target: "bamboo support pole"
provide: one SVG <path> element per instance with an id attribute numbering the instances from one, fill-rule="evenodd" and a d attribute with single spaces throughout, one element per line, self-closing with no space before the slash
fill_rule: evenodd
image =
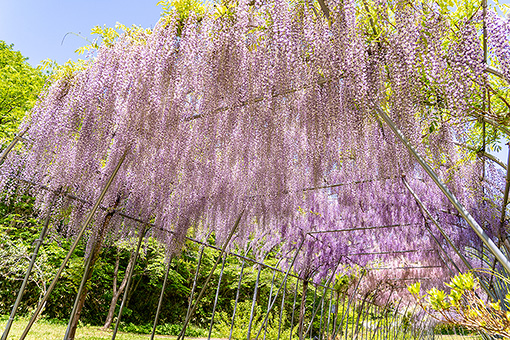
<path id="1" fill-rule="evenodd" d="M 80 298 L 87 282 L 88 275 L 91 269 L 91 265 L 93 261 L 95 244 L 94 246 L 93 244 L 91 252 L 88 257 L 85 264 L 83 273 L 79 288 L 77 292 L 69 320 L 64 337 L 64 340 L 68 340 L 71 330 L 73 321 L 76 316 L 77 310 L 79 304 Z"/>
<path id="2" fill-rule="evenodd" d="M 275 296 L 269 307 L 267 312 L 265 316 L 261 327 L 257 333 L 255 340 L 257 340 L 265 324 L 267 323 L 269 314 L 277 299 L 278 295 L 287 279 L 297 257 L 304 243 L 305 239 L 304 237 L 299 246 L 285 275 L 283 281 L 275 295 Z"/>
<path id="3" fill-rule="evenodd" d="M 340 261 L 338 261 L 336 266 L 332 272 L 332 273 L 329 279 L 327 280 L 326 285 L 323 292 L 321 300 L 319 304 L 322 303 L 323 306 L 324 299 L 326 295 L 327 290 L 329 290 L 333 279 L 340 264 Z M 313 321 L 315 317 L 318 310 L 318 305 L 317 308 L 313 309 L 312 317 L 312 321 L 309 325 L 307 329 L 306 333 L 311 332 L 312 324 L 313 326 Z M 315 295 L 314 297 L 314 305 L 315 303 Z M 321 319 L 322 317 L 322 310 L 321 312 Z M 317 286 L 314 287 L 317 289 Z M 319 333 L 319 337 L 320 339 L 320 335 Z"/>
<path id="4" fill-rule="evenodd" d="M 20 340 L 24 340 L 33 324 L 36 320 L 49 296 L 53 290 L 60 276 L 77 246 L 87 227 L 92 220 L 107 191 L 113 182 L 114 179 L 125 159 L 127 155 L 127 149 L 120 159 L 116 167 L 108 180 L 90 212 L 85 222 L 82 226 L 62 263 L 48 289 L 32 316 L 27 325 L 20 338 Z"/>
<path id="5" fill-rule="evenodd" d="M 408 140 L 398 128 L 391 119 L 380 107 L 376 106 L 375 109 L 378 114 L 386 123 L 390 127 L 397 137 L 405 146 L 443 193 L 454 206 L 464 219 L 493 254 L 507 271 L 510 272 L 510 263 L 503 253 L 499 249 L 485 232 L 460 202 L 439 178 L 435 172 L 421 156 L 417 152 Z"/>
<path id="6" fill-rule="evenodd" d="M 34 265 L 41 245 L 47 233 L 47 232 L 51 218 L 51 214 L 52 208 L 54 202 L 54 198 L 47 212 L 43 227 L 39 237 L 36 241 L 35 247 L 31 257 L 30 262 L 28 267 L 23 281 L 14 304 L 11 311 L 6 327 L 2 335 L 1 340 L 6 340 L 15 317 L 27 284 Z"/>
<path id="7" fill-rule="evenodd" d="M 369 297 L 369 295 L 367 293 L 362 301 L 359 310 L 356 320 L 356 326 L 353 334 L 353 338 L 355 334 L 356 336 L 356 338 L 359 331 L 359 323 L 360 319 L 363 314 L 363 312 L 365 305 L 366 301 Z M 362 320 L 363 322 L 363 319 Z"/>
<path id="8" fill-rule="evenodd" d="M 360 284 L 365 275 L 365 271 L 362 271 L 362 273 L 350 298 L 349 299 L 346 313 L 344 310 L 342 313 L 342 318 L 340 323 L 340 327 L 342 327 L 345 315 L 345 314 L 349 315 L 349 309 L 351 304 L 355 297 Z M 348 322 L 346 322 L 346 335 L 348 331 Z M 336 337 L 336 333 L 335 331 L 332 338 L 335 339 Z"/>
<path id="9" fill-rule="evenodd" d="M 330 290 L 330 295 L 328 311 L 328 315 L 326 329 L 326 339 L 329 339 L 330 323 L 331 316 L 332 312 L 332 302 L 334 298 L 334 295 L 333 290 Z M 333 286 L 335 285 L 334 283 Z"/>
<path id="10" fill-rule="evenodd" d="M 343 319 L 341 317 L 340 320 L 338 316 L 339 312 L 339 293 L 337 293 L 337 296 L 336 303 L 334 306 L 334 312 L 335 314 L 333 319 L 332 336 L 332 337 L 336 337 L 337 332 L 339 328 L 342 328 L 342 321 L 338 321 Z M 344 296 L 342 300 L 342 311 L 340 315 L 343 317 L 344 313 L 345 313 L 346 305 L 349 299 L 348 299 Z M 342 329 L 341 332 L 343 332 Z"/>
<path id="11" fill-rule="evenodd" d="M 382 310 L 381 314 L 384 315 L 388 314 L 386 312 L 386 311 L 389 307 L 390 300 L 393 293 L 393 290 L 391 290 L 391 291 Z M 380 318 L 377 323 L 377 325 L 371 340 L 377 339 L 378 338 L 377 335 L 380 334 L 380 326 L 382 318 Z"/>
<path id="12" fill-rule="evenodd" d="M 231 323 L 230 331 L 229 336 L 229 340 L 233 339 L 232 338 L 233 331 L 234 327 L 236 314 L 239 298 L 242 281 L 243 276 L 244 272 L 244 269 L 246 261 L 244 259 L 242 262 L 241 269 L 239 277 L 238 284 L 236 292 L 236 296 L 234 306 Z"/>
<path id="13" fill-rule="evenodd" d="M 210 340 L 212 332 L 214 321 L 215 312 L 217 305 L 222 279 L 223 274 L 226 260 L 226 256 L 223 256 L 221 269 L 220 272 L 219 278 L 214 301 L 213 306 L 212 314 L 208 334 L 208 340 Z"/>
<path id="14" fill-rule="evenodd" d="M 322 340 L 323 331 L 322 330 L 323 325 L 324 305 L 325 296 L 327 291 L 326 292 L 326 288 L 323 293 L 323 295 L 320 302 L 321 306 L 321 310 L 319 328 L 319 333 L 318 340 Z"/>
<path id="15" fill-rule="evenodd" d="M 233 252 L 225 252 L 226 254 L 242 259 L 246 260 L 248 262 L 259 265 L 277 272 L 285 274 L 286 272 L 283 270 L 261 262 Z M 192 238 L 187 237 L 187 240 L 191 241 L 198 244 L 204 244 L 202 241 L 196 240 Z M 205 244 L 205 246 L 216 250 L 221 251 L 221 249 L 213 245 L 211 245 Z M 290 273 L 289 276 L 292 277 L 299 279 L 297 275 Z M 319 286 L 324 287 L 324 285 L 320 284 L 318 284 Z"/>
<path id="16" fill-rule="evenodd" d="M 271 312 L 270 311 L 272 298 L 273 289 L 274 287 L 274 283 L 276 272 L 276 270 L 273 270 L 270 292 L 267 305 L 267 313 Z M 263 340 L 266 340 L 267 326 L 268 325 L 263 325 L 264 327 L 264 335 Z"/>
<path id="17" fill-rule="evenodd" d="M 14 138 L 4 151 L 3 151 L 1 156 L 0 157 L 0 165 L 2 164 L 7 157 L 8 155 L 13 149 L 18 142 L 24 140 L 23 136 L 27 131 L 29 129 L 26 129 L 18 135 L 17 134 Z"/>
<path id="18" fill-rule="evenodd" d="M 285 298 L 287 287 L 287 280 L 285 280 L 284 285 L 284 287 L 282 293 L 281 305 L 279 318 L 278 327 L 278 331 L 277 340 L 280 340 L 281 334 L 282 321 L 285 304 Z"/>
<path id="19" fill-rule="evenodd" d="M 314 311 L 312 314 L 310 325 L 310 326 L 306 333 L 305 334 L 309 333 L 310 335 L 310 340 L 312 340 L 313 327 L 313 323 L 316 313 L 316 309 L 315 305 L 317 296 L 317 286 L 315 286 L 314 294 L 314 298 L 312 306 L 312 310 Z M 318 310 L 318 306 L 317 304 L 317 308 Z"/>
<path id="20" fill-rule="evenodd" d="M 456 253 L 461 259 L 468 269 L 472 271 L 474 269 L 471 265 L 460 251 L 453 243 L 449 237 L 444 231 L 437 221 L 433 217 L 432 215 L 421 200 L 417 195 L 412 189 L 405 179 L 403 177 L 403 182 L 405 186 L 414 198 L 421 209 L 425 214 L 436 226 L 444 238 L 450 246 Z M 494 299 L 495 297 L 487 286 L 480 280 L 480 285 L 486 292 L 490 296 Z M 501 252 L 497 249 L 501 254 L 503 256 L 504 256 Z M 488 240 L 492 242 L 489 238 Z"/>
<path id="21" fill-rule="evenodd" d="M 406 306 L 406 308 L 399 324 L 399 326 L 396 334 L 397 334 L 398 337 L 398 334 L 402 328 L 402 326 L 404 322 L 404 320 L 407 314 L 408 309 L 410 305 L 410 302 L 408 302 Z"/>
<path id="22" fill-rule="evenodd" d="M 299 340 L 304 340 L 305 335 L 303 327 L 304 326 L 304 322 L 306 305 L 306 299 L 308 290 L 308 286 L 309 282 L 308 279 L 308 275 L 305 274 L 305 276 L 303 280 L 302 293 L 302 297 L 301 299 L 300 310 L 298 328 L 298 334 Z"/>
<path id="23" fill-rule="evenodd" d="M 167 285 L 167 281 L 170 269 L 171 269 L 171 264 L 173 257 L 174 256 L 170 256 L 167 265 L 163 282 L 162 288 L 161 290 L 155 317 L 151 333 L 150 340 L 154 340 L 157 324 L 159 319 L 159 315 L 161 310 L 165 290 Z"/>
<path id="24" fill-rule="evenodd" d="M 510 254 L 510 248 L 507 235 L 504 230 L 504 224 L 506 217 L 506 211 L 508 203 L 508 200 L 510 188 L 510 171 L 507 169 L 505 188 L 503 200 L 502 205 L 500 221 L 500 230 L 501 230 L 503 234 L 501 235 L 502 241 L 508 254 Z M 507 164 L 510 164 L 510 143 L 507 143 L 508 147 L 509 147 L 508 154 Z"/>
<path id="25" fill-rule="evenodd" d="M 357 309 L 359 309 L 359 303 L 360 305 L 361 301 L 355 300 L 354 299 L 354 304 L 352 308 L 352 315 L 351 330 L 350 335 L 351 340 L 353 340 L 354 336 L 354 324 L 355 324 L 354 320 L 356 315 Z M 345 328 L 348 328 L 349 320 L 349 315 L 347 315 L 347 327 Z M 346 334 L 345 338 L 347 339 L 349 335 L 347 331 Z M 355 305 L 358 304 L 358 306 Z"/>
<path id="26" fill-rule="evenodd" d="M 371 302 L 369 303 L 367 311 L 363 320 L 363 325 L 362 323 L 363 329 L 365 334 L 363 338 L 366 339 L 370 338 L 369 337 L 369 331 L 370 329 L 369 324 L 369 320 L 371 309 L 372 311 L 375 306 L 375 304 L 374 302 L 377 297 L 375 293 L 372 297 Z"/>
<path id="27" fill-rule="evenodd" d="M 214 265 L 205 281 L 203 286 L 194 304 L 186 318 L 182 329 L 177 339 L 178 340 L 183 339 L 186 329 L 192 315 L 196 309 L 201 298 L 206 289 L 207 285 L 211 278 L 221 258 L 222 258 L 229 243 L 237 229 L 242 217 L 244 213 L 244 209 L 238 217 L 228 237 L 225 241 L 221 251 L 220 255 Z"/>
<path id="28" fill-rule="evenodd" d="M 397 339 L 396 338 L 396 327 L 395 320 L 397 316 L 400 306 L 402 302 L 402 298 L 401 297 L 393 315 L 392 320 L 390 324 L 392 329 L 393 329 L 393 338 Z"/>
<path id="29" fill-rule="evenodd" d="M 250 312 L 250 316 L 247 334 L 247 340 L 250 340 L 251 331 L 254 314 L 255 307 L 258 290 L 259 281 L 262 269 L 262 266 L 258 265 L 258 271 L 255 284 L 254 291 L 251 308 Z"/>
<path id="30" fill-rule="evenodd" d="M 205 244 L 203 244 L 200 250 L 199 258 L 198 261 L 194 277 L 192 289 L 189 298 L 187 311 L 186 316 L 186 320 L 189 316 L 193 301 L 193 297 L 196 289 L 199 272 L 205 248 Z"/>
<path id="31" fill-rule="evenodd" d="M 140 235 L 139 236 L 136 250 L 134 254 L 134 260 L 133 264 L 129 269 L 129 273 L 125 273 L 128 275 L 128 279 L 123 296 L 123 298 L 120 306 L 118 315 L 114 330 L 112 336 L 112 340 L 115 340 L 118 329 L 120 322 L 123 310 L 124 309 L 130 286 L 136 263 L 139 253 L 143 238 L 145 236 L 146 226 L 143 226 L 140 231 Z"/>
<path id="32" fill-rule="evenodd" d="M 443 253 L 446 257 L 453 265 L 457 271 L 458 272 L 460 273 L 461 271 L 460 269 L 450 256 L 448 254 L 441 243 L 439 241 L 433 233 L 430 227 L 426 221 L 425 220 L 425 225 L 426 229 L 432 237 L 438 246 L 438 247 Z M 424 215 L 424 219 L 426 220 L 425 217 Z M 445 264 L 446 266 L 446 262 L 444 262 Z"/>
<path id="33" fill-rule="evenodd" d="M 291 316 L 290 329 L 290 333 L 289 340 L 292 340 L 292 336 L 294 325 L 295 306 L 296 306 L 297 295 L 299 283 L 299 280 L 296 280 L 296 283 L 294 289 L 294 293 L 292 311 Z"/>

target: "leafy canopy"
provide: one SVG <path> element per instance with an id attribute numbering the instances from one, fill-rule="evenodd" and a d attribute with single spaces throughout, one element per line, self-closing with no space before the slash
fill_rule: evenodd
<path id="1" fill-rule="evenodd" d="M 25 113 L 31 109 L 35 102 L 38 94 L 45 82 L 45 76 L 39 68 L 34 68 L 27 63 L 27 58 L 23 56 L 20 52 L 13 49 L 13 45 L 0 40 L 0 144 L 3 144 L 13 139 L 19 124 Z"/>

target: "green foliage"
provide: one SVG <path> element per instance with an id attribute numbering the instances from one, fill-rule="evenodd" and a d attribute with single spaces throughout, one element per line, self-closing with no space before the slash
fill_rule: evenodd
<path id="1" fill-rule="evenodd" d="M 55 61 L 51 59 L 46 59 L 41 62 L 39 68 L 47 73 L 50 81 L 55 81 L 59 79 L 66 79 L 70 80 L 74 75 L 77 72 L 86 68 L 87 66 L 87 62 L 81 59 L 77 61 L 69 60 L 63 64 L 59 64 Z"/>
<path id="2" fill-rule="evenodd" d="M 129 27 L 117 22 L 113 28 L 105 25 L 101 26 L 96 25 L 91 30 L 91 35 L 95 36 L 95 39 L 85 46 L 78 48 L 75 52 L 81 55 L 89 51 L 98 50 L 103 45 L 107 47 L 112 47 L 117 39 L 122 35 L 130 37 L 133 43 L 145 44 L 148 36 L 152 33 L 151 29 L 142 27 L 137 25 L 133 25 Z"/>
<path id="3" fill-rule="evenodd" d="M 206 4 L 204 2 L 196 0 L 162 0 L 157 3 L 157 5 L 162 7 L 162 11 L 161 16 L 177 15 L 178 20 L 182 23 L 185 23 L 192 13 L 198 17 L 196 18 L 202 18 L 205 14 L 207 10 Z"/>
<path id="4" fill-rule="evenodd" d="M 150 334 L 152 331 L 153 324 L 149 323 L 142 325 L 136 325 L 133 323 L 126 323 L 122 322 L 119 326 L 119 330 L 123 332 L 135 333 L 140 334 Z M 179 335 L 182 329 L 183 324 L 161 324 L 156 327 L 156 334 L 162 335 L 166 335 L 175 336 Z M 191 325 L 186 328 L 185 336 L 190 337 L 207 337 L 209 331 Z"/>
<path id="5" fill-rule="evenodd" d="M 501 301 L 486 302 L 480 298 L 478 292 L 480 286 L 478 280 L 471 272 L 457 274 L 446 286 L 450 288 L 450 294 L 436 288 L 432 288 L 423 295 L 420 294 L 419 285 L 415 284 L 407 287 L 420 306 L 431 316 L 442 323 L 471 330 L 482 332 L 489 335 L 495 335 L 510 336 L 510 312 L 503 310 L 500 305 Z"/>
<path id="6" fill-rule="evenodd" d="M 232 333 L 232 339 L 238 340 L 242 340 L 247 338 L 248 329 L 252 302 L 248 300 L 238 303 L 237 307 L 236 316 Z M 288 316 L 288 312 L 284 310 L 282 314 L 282 321 L 281 319 L 282 328 L 280 334 L 279 327 L 279 317 L 280 313 L 277 309 L 269 313 L 268 321 L 266 339 L 273 340 L 280 338 L 286 339 L 290 337 L 290 331 Z M 222 312 L 217 314 L 216 319 L 215 330 L 218 336 L 224 338 L 229 338 L 230 332 L 232 317 L 231 313 Z M 257 303 L 254 310 L 254 317 L 252 322 L 251 337 L 254 337 L 263 324 L 265 313 Z M 293 334 L 294 337 L 296 337 L 297 328 L 295 328 Z M 235 301 L 231 301 L 232 305 Z"/>
<path id="7" fill-rule="evenodd" d="M 27 63 L 27 58 L 23 57 L 21 53 L 13 50 L 13 44 L 9 45 L 0 40 L 0 145 L 12 140 L 17 131 L 18 126 L 27 111 L 31 110 L 45 81 L 45 77 L 39 68 L 34 68 Z"/>

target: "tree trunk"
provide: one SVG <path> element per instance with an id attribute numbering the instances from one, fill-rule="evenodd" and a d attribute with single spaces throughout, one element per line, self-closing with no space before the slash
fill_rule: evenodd
<path id="1" fill-rule="evenodd" d="M 128 280 L 128 274 L 134 264 L 135 257 L 133 253 L 131 253 L 128 264 L 126 268 L 124 277 L 117 291 L 116 287 L 117 277 L 118 265 L 118 261 L 116 264 L 116 270 L 114 279 L 113 292 L 113 296 L 111 301 L 109 310 L 103 329 L 104 330 L 108 329 L 111 325 L 114 315 L 117 303 L 125 288 Z"/>
<path id="2" fill-rule="evenodd" d="M 303 282 L 302 293 L 302 297 L 300 309 L 299 322 L 298 335 L 299 333 L 299 339 L 302 340 L 304 335 L 303 332 L 303 327 L 305 315 L 306 295 L 308 285 L 308 281 L 306 278 Z"/>
<path id="3" fill-rule="evenodd" d="M 92 256 L 91 261 L 88 272 L 83 274 L 86 278 L 86 283 L 89 281 L 92 276 L 94 266 L 98 258 L 102 248 L 103 242 L 105 238 L 108 225 L 114 213 L 108 213 L 105 217 L 101 227 L 98 231 L 91 252 L 89 256 Z M 85 285 L 82 294 L 78 298 L 78 302 L 75 316 L 71 322 L 69 331 L 68 340 L 74 340 L 76 334 L 76 330 L 86 298 L 88 291 L 87 284 Z M 112 208 L 113 212 L 116 209 L 119 203 L 119 198 Z"/>

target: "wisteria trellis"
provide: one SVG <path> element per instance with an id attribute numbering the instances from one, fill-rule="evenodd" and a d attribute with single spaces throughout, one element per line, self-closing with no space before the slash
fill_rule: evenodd
<path id="1" fill-rule="evenodd" d="M 450 275 L 437 243 L 425 225 L 430 222 L 402 182 L 402 175 L 425 202 L 458 249 L 480 248 L 481 242 L 388 128 L 377 118 L 374 103 L 388 111 L 395 122 L 470 212 L 494 238 L 507 234 L 496 202 L 500 199 L 503 175 L 489 164 L 481 182 L 482 160 L 470 160 L 466 152 L 453 144 L 469 142 L 473 116 L 480 116 L 478 101 L 487 75 L 478 28 L 482 19 L 481 12 L 453 26 L 431 2 L 372 1 L 369 21 L 362 5 L 354 1 L 327 1 L 327 17 L 305 3 L 257 1 L 251 4 L 241 2 L 229 16 L 191 17 L 180 31 L 175 17 L 162 18 L 151 33 L 136 39 L 124 35 L 112 46 L 102 46 L 84 70 L 64 76 L 48 86 L 22 128 L 30 145 L 20 153 L 10 153 L 2 166 L 1 188 L 7 188 L 15 177 L 49 187 L 50 191 L 35 191 L 41 210 L 48 207 L 52 191 L 66 192 L 93 203 L 122 157 L 127 156 L 101 204 L 154 224 L 153 235 L 177 250 L 191 227 L 203 234 L 212 230 L 222 245 L 240 212 L 244 211 L 236 240 L 242 247 L 251 235 L 260 239 L 260 256 L 280 242 L 284 253 L 304 242 L 302 254 L 295 262 L 295 271 L 312 274 L 316 281 L 323 280 L 340 261 L 373 267 L 375 260 L 384 262 L 384 267 L 417 266 L 415 270 L 404 270 L 396 276 L 404 279 L 419 273 L 441 281 Z M 503 77 L 510 77 L 508 36 L 510 23 L 489 10 L 487 17 L 490 52 Z M 61 210 L 73 205 L 68 232 L 72 236 L 83 222 L 88 205 L 61 200 Z M 120 238 L 128 231 L 119 214 L 115 214 L 108 228 Z M 364 282 L 368 287 L 388 276 L 388 270 L 372 271 Z M 371 34 L 373 15 L 391 29 Z M 97 212 L 91 234 L 98 229 L 107 211 Z M 463 269 L 457 254 L 450 247 L 446 254 Z M 442 245 L 447 245 L 439 230 L 429 228 Z"/>

